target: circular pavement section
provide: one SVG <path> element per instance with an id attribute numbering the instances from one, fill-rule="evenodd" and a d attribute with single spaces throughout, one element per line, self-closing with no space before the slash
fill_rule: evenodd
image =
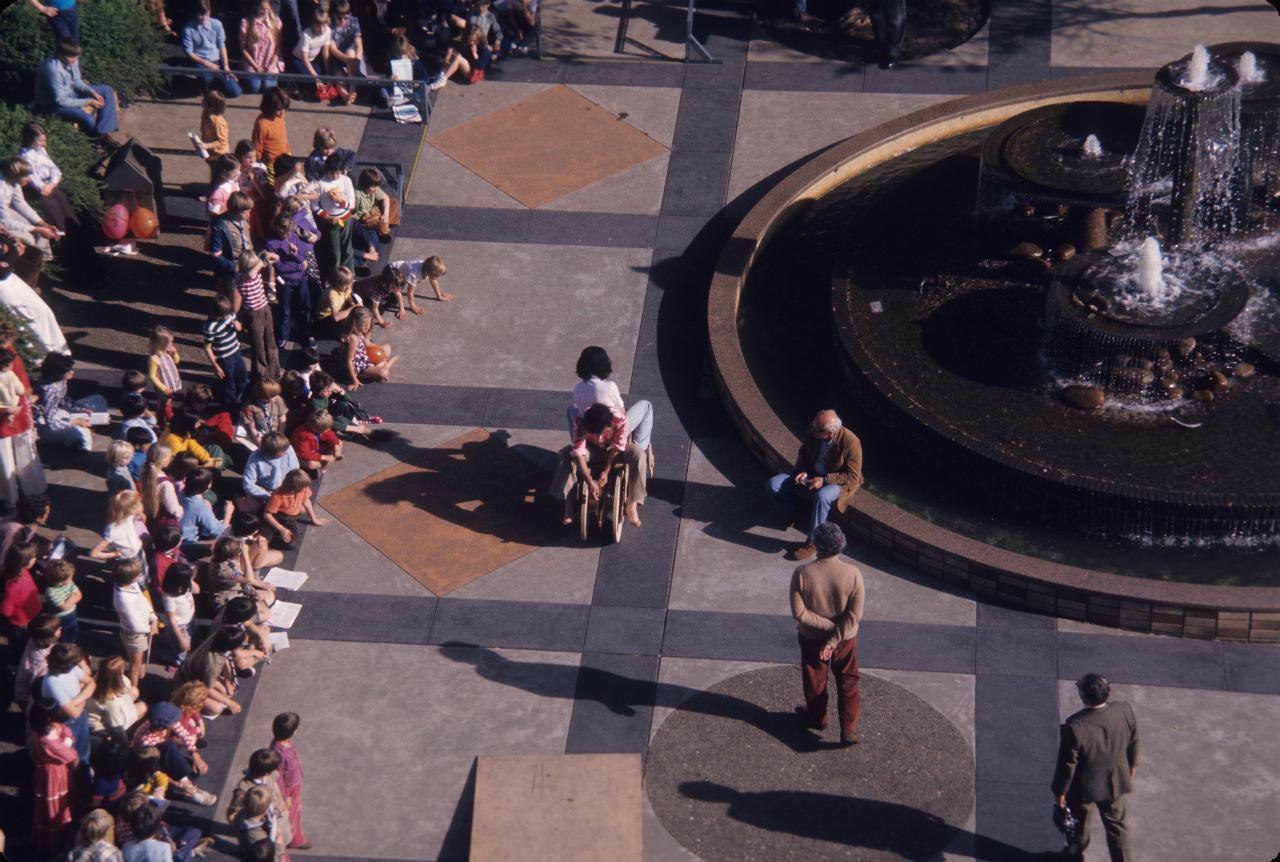
<path id="1" fill-rule="evenodd" d="M 688 699 L 665 720 L 651 741 L 646 768 L 646 789 L 660 822 L 679 843 L 709 862 L 799 859 L 848 860 L 930 859 L 942 851 L 966 821 L 974 806 L 974 760 L 969 744 L 949 720 L 907 689 L 865 673 L 861 678 L 860 746 L 839 747 L 832 688 L 831 721 L 823 734 L 802 729 L 793 711 L 801 697 L 799 666 L 761 669 L 740 674 Z"/>

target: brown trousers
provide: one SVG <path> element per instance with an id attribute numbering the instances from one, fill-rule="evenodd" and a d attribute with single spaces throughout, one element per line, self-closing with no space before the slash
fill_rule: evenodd
<path id="1" fill-rule="evenodd" d="M 270 305 L 252 311 L 247 305 L 242 307 L 241 314 L 250 342 L 252 361 L 251 373 L 256 377 L 267 377 L 279 380 L 281 372 Z"/>
<path id="2" fill-rule="evenodd" d="M 850 735 L 856 732 L 860 708 L 859 675 L 856 653 L 856 637 L 838 644 L 829 662 L 820 661 L 819 656 L 825 642 L 798 635 L 802 661 L 802 683 L 809 723 L 816 727 L 826 727 L 827 721 L 829 672 L 833 674 L 837 693 L 837 710 L 843 735 Z"/>

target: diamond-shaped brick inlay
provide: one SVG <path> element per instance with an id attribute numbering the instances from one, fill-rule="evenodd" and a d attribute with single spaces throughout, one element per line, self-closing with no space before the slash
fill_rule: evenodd
<path id="1" fill-rule="evenodd" d="M 560 539 L 559 504 L 547 496 L 548 477 L 526 458 L 508 446 L 505 434 L 477 428 L 319 500 L 325 509 L 433 593 L 441 596 Z"/>
<path id="2" fill-rule="evenodd" d="M 527 207 L 536 208 L 667 153 L 667 148 L 567 86 L 556 85 L 428 138 L 430 144 Z"/>

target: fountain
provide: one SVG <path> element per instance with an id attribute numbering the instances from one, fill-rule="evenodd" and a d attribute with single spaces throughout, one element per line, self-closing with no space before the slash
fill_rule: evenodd
<path id="1" fill-rule="evenodd" d="M 1055 560 L 1070 559 L 1134 575 L 1156 566 L 1167 579 L 1209 578 L 1194 549 L 1218 548 L 1237 582 L 1270 583 L 1271 567 L 1252 563 L 1248 549 L 1280 544 L 1280 413 L 1280 290 L 1269 273 L 1280 270 L 1274 188 L 1280 167 L 1280 47 L 1252 44 L 1198 49 L 1158 71 L 1143 108 L 1127 91 L 1093 90 L 1003 113 L 997 126 L 949 120 L 939 136 L 896 146 L 883 165 L 871 158 L 840 186 L 831 181 L 776 224 L 754 258 L 733 317 L 751 375 L 777 413 L 799 427 L 815 402 L 837 405 L 878 458 L 868 488 L 920 517 L 978 540 Z M 811 331 L 825 319 L 835 332 L 834 353 L 798 351 L 786 332 Z M 797 384 L 809 368 L 841 365 L 846 375 L 819 390 Z M 829 303 L 815 287 L 829 284 Z"/>

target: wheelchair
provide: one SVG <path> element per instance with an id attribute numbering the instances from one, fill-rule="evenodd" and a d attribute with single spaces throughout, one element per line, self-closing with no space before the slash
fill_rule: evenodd
<path id="1" fill-rule="evenodd" d="M 609 474 L 601 482 L 601 494 L 599 500 L 593 500 L 585 475 L 579 476 L 573 490 L 577 506 L 580 539 L 584 542 L 589 541 L 593 527 L 603 536 L 607 542 L 619 543 L 626 522 L 625 505 L 630 478 L 629 465 L 616 461 L 612 466 Z M 589 463 L 592 469 L 598 468 L 599 463 Z"/>

